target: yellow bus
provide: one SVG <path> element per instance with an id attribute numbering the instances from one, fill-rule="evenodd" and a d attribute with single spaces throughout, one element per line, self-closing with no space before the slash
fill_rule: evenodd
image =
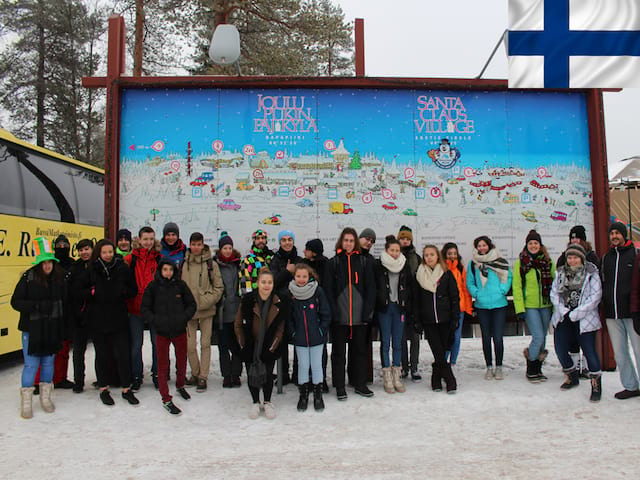
<path id="1" fill-rule="evenodd" d="M 33 259 L 32 240 L 40 235 L 53 241 L 60 233 L 70 238 L 72 256 L 76 256 L 76 243 L 83 238 L 101 239 L 103 235 L 104 170 L 92 166 L 20 140 L 5 130 L 0 129 L 0 356 L 21 349 L 21 337 L 17 328 L 19 315 L 10 306 L 11 296 L 21 274 L 31 266 Z"/>

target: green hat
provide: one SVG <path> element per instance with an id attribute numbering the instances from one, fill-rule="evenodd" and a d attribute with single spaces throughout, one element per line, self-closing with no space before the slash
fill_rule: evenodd
<path id="1" fill-rule="evenodd" d="M 50 241 L 44 237 L 37 237 L 33 242 L 33 250 L 36 257 L 35 261 L 31 264 L 37 265 L 45 261 L 52 260 L 50 261 L 60 262 L 55 256 Z"/>

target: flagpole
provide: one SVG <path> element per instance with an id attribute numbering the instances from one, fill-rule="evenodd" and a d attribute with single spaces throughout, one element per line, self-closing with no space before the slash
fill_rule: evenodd
<path id="1" fill-rule="evenodd" d="M 481 79 L 483 75 L 488 67 L 491 61 L 495 55 L 501 43 L 503 42 L 508 31 L 506 28 L 500 37 L 493 50 L 488 59 L 484 65 L 481 71 L 477 77 L 474 78 L 478 79 Z"/>

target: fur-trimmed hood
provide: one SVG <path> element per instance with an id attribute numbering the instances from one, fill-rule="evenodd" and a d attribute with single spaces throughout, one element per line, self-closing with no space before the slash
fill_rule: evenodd
<path id="1" fill-rule="evenodd" d="M 136 249 L 138 249 L 142 248 L 138 237 L 134 237 L 132 241 L 132 251 Z M 161 244 L 159 240 L 155 238 L 154 243 L 154 247 L 153 247 L 156 252 L 160 252 L 161 250 Z"/>

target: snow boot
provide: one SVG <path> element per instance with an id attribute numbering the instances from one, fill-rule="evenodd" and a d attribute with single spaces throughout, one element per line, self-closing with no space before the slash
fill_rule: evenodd
<path id="1" fill-rule="evenodd" d="M 565 382 L 559 387 L 563 390 L 568 390 L 575 387 L 579 385 L 579 371 L 574 367 L 563 371 L 566 376 Z"/>
<path id="2" fill-rule="evenodd" d="M 316 411 L 320 411 L 324 410 L 324 406 L 325 407 L 322 395 L 323 393 L 323 384 L 321 383 L 313 386 L 314 402 L 314 408 Z"/>
<path id="3" fill-rule="evenodd" d="M 451 364 L 447 364 L 441 369 L 442 375 L 445 381 L 446 385 L 446 390 L 448 394 L 455 394 L 457 390 L 457 382 L 451 368 Z"/>
<path id="4" fill-rule="evenodd" d="M 266 402 L 266 400 L 263 404 L 264 414 L 265 412 L 265 417 L 270 420 L 271 420 L 275 419 L 276 415 L 276 411 L 272 403 L 270 402 Z"/>
<path id="5" fill-rule="evenodd" d="M 21 397 L 21 417 L 25 419 L 29 419 L 33 417 L 32 402 L 34 387 L 23 387 L 20 389 Z"/>
<path id="6" fill-rule="evenodd" d="M 432 371 L 431 382 L 432 390 L 436 392 L 440 392 L 443 390 L 442 383 L 442 378 L 440 368 L 434 363 L 432 363 Z"/>
<path id="7" fill-rule="evenodd" d="M 306 411 L 308 406 L 309 389 L 309 385 L 310 384 L 306 383 L 298 386 L 299 392 L 299 398 L 297 406 L 297 410 L 300 412 Z"/>
<path id="8" fill-rule="evenodd" d="M 538 370 L 538 374 L 539 380 L 543 382 L 547 380 L 547 378 L 542 372 L 542 366 L 544 362 L 548 355 L 548 350 L 545 349 L 540 351 L 538 358 L 539 363 Z"/>
<path id="9" fill-rule="evenodd" d="M 53 383 L 46 383 L 40 382 L 40 403 L 43 410 L 47 413 L 53 413 L 55 410 L 55 406 L 53 403 L 51 398 L 53 389 Z"/>
<path id="10" fill-rule="evenodd" d="M 401 377 L 401 367 L 397 366 L 393 366 L 392 369 L 392 378 L 393 386 L 396 391 L 400 393 L 404 393 L 406 390 L 406 388 L 403 383 Z"/>
<path id="11" fill-rule="evenodd" d="M 591 374 L 590 378 L 591 384 L 591 390 L 590 401 L 595 403 L 600 401 L 602 392 L 601 378 L 601 374 Z"/>
<path id="12" fill-rule="evenodd" d="M 251 404 L 250 410 L 248 415 L 250 419 L 256 419 L 259 417 L 261 409 L 261 404 L 258 402 Z"/>
<path id="13" fill-rule="evenodd" d="M 383 384 L 385 392 L 390 394 L 395 393 L 393 378 L 393 373 L 390 367 L 386 367 L 382 369 L 383 377 Z"/>
<path id="14" fill-rule="evenodd" d="M 526 376 L 528 381 L 532 383 L 538 383 L 542 381 L 539 374 L 540 368 L 540 361 L 537 359 L 532 361 L 527 358 L 527 372 Z"/>

